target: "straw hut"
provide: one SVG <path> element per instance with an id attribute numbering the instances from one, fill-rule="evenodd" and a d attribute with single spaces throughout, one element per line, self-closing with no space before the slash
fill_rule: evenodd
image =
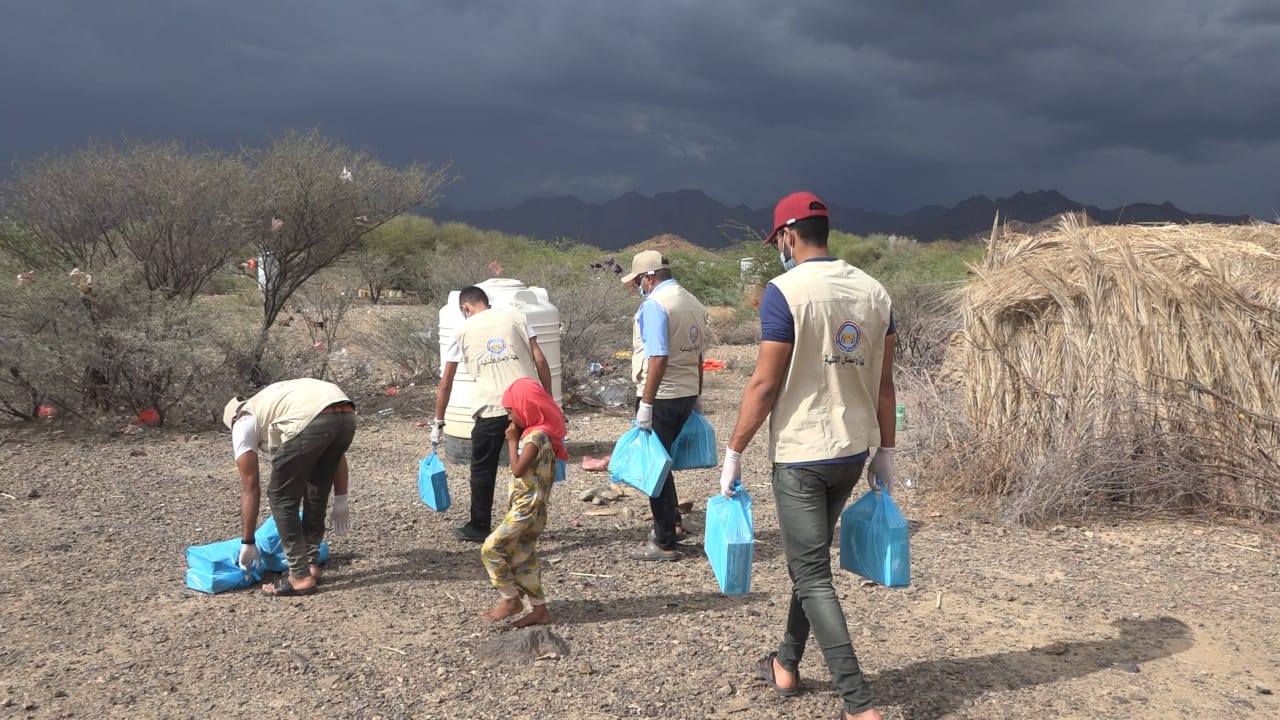
<path id="1" fill-rule="evenodd" d="M 1276 225 L 1088 226 L 1071 216 L 1055 232 L 1029 237 L 992 234 L 987 257 L 961 295 L 962 330 L 952 348 L 950 363 L 963 374 L 965 409 L 980 442 L 994 449 L 992 470 L 976 478 L 981 490 L 1007 496 L 1022 519 L 1097 509 L 1101 500 L 1120 500 L 1144 507 L 1208 508 L 1261 519 L 1280 519 L 1280 236 Z"/>

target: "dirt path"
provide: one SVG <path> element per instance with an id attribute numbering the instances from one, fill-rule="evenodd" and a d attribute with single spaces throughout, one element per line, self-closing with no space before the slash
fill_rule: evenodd
<path id="1" fill-rule="evenodd" d="M 758 542 L 752 595 L 723 598 L 699 550 L 683 563 L 650 565 L 625 560 L 626 551 L 646 535 L 643 498 L 621 499 L 617 516 L 588 516 L 577 495 L 604 479 L 575 469 L 557 491 L 541 549 L 556 631 L 570 646 L 570 656 L 514 666 L 490 667 L 475 657 L 476 647 L 502 631 L 477 619 L 493 602 L 475 547 L 454 541 L 448 531 L 466 518 L 465 469 L 449 464 L 455 506 L 442 515 L 418 503 L 413 475 L 426 438 L 410 394 L 396 413 L 361 417 L 352 459 L 354 531 L 332 543 L 333 557 L 321 594 L 277 600 L 250 590 L 206 597 L 182 586 L 184 546 L 236 535 L 236 485 L 226 432 L 148 433 L 119 438 L 0 428 L 0 718 L 354 717 L 359 718 L 807 718 L 832 716 L 838 704 L 815 646 L 802 666 L 806 694 L 783 702 L 751 674 L 752 663 L 780 639 L 789 591 L 759 440 L 748 452 L 746 486 L 755 493 Z M 956 514 L 918 488 L 898 493 L 913 526 L 913 586 L 903 591 L 864 586 L 857 577 L 838 571 L 836 582 L 861 659 L 889 718 L 1214 718 L 1280 716 L 1280 655 L 1274 647 L 1280 592 L 1275 543 L 1249 528 L 1179 523 L 1102 522 L 1047 530 L 1007 528 Z M 575 447 L 602 449 L 628 425 L 624 414 L 574 413 L 570 431 Z M 710 384 L 709 417 L 726 437 L 742 372 L 715 377 Z M 718 476 L 710 470 L 680 475 L 681 495 L 702 507 Z"/>

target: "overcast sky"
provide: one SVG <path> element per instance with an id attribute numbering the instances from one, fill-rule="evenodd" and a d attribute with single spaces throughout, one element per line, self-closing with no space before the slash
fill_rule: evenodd
<path id="1" fill-rule="evenodd" d="M 451 162 L 462 180 L 448 189 L 446 202 L 460 208 L 507 207 L 525 198 L 569 194 L 599 202 L 633 189 L 644 194 L 696 187 L 725 203 L 765 207 L 794 189 L 812 189 L 836 204 L 891 211 L 1020 191 L 1055 188 L 1076 200 L 1111 207 L 1138 201 L 1172 201 L 1186 210 L 1276 217 L 1280 207 L 1280 0 L 710 0 L 292 0 L 0 0 L 0 158 L 6 174 L 14 161 L 104 138 L 185 139 L 223 147 L 259 143 L 290 128 L 318 128 L 350 145 L 366 147 L 388 162 Z"/>

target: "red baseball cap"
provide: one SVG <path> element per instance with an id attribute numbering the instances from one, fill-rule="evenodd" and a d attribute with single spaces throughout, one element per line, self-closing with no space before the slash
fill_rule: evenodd
<path id="1" fill-rule="evenodd" d="M 830 218 L 827 206 L 818 196 L 809 192 L 797 192 L 783 198 L 779 201 L 774 210 L 774 226 L 772 232 L 763 239 L 765 244 L 772 243 L 779 230 L 800 220 L 812 217 L 819 217 Z"/>

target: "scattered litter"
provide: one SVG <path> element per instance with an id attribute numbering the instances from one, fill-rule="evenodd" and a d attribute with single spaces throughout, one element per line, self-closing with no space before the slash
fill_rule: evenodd
<path id="1" fill-rule="evenodd" d="M 51 418 L 57 416 L 57 410 L 55 407 L 47 405 L 40 405 L 37 410 L 37 416 L 43 418 Z"/>
<path id="2" fill-rule="evenodd" d="M 608 472 L 608 467 L 610 456 L 605 456 L 602 458 L 596 458 L 589 456 L 584 456 L 582 460 L 581 466 L 584 471 L 591 472 Z"/>
<path id="3" fill-rule="evenodd" d="M 136 418 L 134 423 L 138 424 L 151 426 L 159 424 L 161 417 L 158 411 L 152 408 L 148 408 L 141 411 Z"/>
<path id="4" fill-rule="evenodd" d="M 635 401 L 636 394 L 634 384 L 625 376 L 618 375 L 590 379 L 577 389 L 577 393 L 582 402 L 588 405 L 598 407 L 621 407 Z"/>
<path id="5" fill-rule="evenodd" d="M 703 369 L 706 371 L 717 371 L 727 369 L 727 364 L 723 361 L 712 359 L 706 359 L 703 363 Z"/>
<path id="6" fill-rule="evenodd" d="M 384 390 L 384 395 L 388 396 L 392 396 L 397 395 L 399 391 L 398 387 L 393 385 L 388 387 Z"/>
<path id="7" fill-rule="evenodd" d="M 613 353 L 613 358 L 619 360 L 629 360 L 632 356 L 632 351 L 626 350 L 621 350 Z"/>

